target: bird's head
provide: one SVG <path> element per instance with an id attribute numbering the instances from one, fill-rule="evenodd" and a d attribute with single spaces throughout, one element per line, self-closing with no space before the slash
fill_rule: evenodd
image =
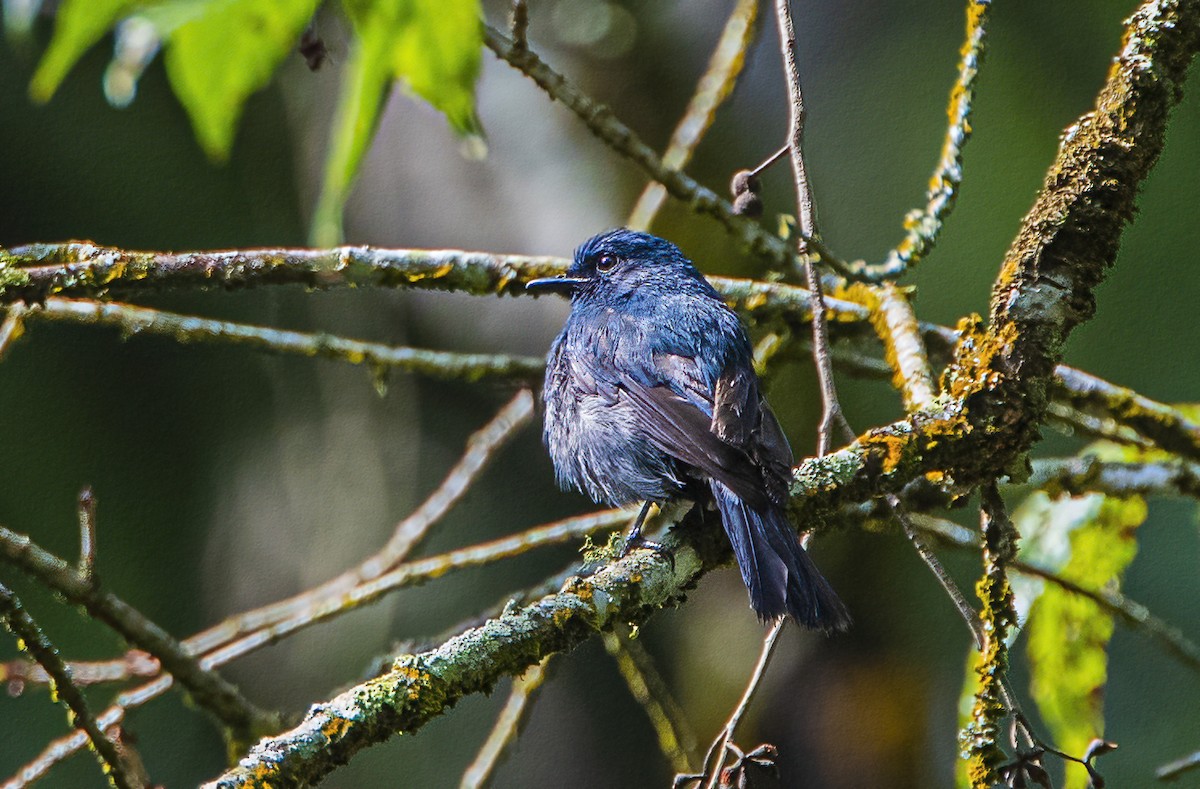
<path id="1" fill-rule="evenodd" d="M 551 292 L 574 297 L 583 294 L 615 296 L 634 293 L 645 286 L 656 286 L 675 290 L 699 286 L 708 290 L 707 283 L 674 243 L 650 234 L 621 228 L 596 235 L 577 248 L 571 265 L 563 276 L 531 280 L 525 287 L 532 292 Z"/>

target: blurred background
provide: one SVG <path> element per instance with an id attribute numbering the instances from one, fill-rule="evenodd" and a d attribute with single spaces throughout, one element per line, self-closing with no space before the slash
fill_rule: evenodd
<path id="1" fill-rule="evenodd" d="M 380 397 L 367 371 L 354 366 L 37 322 L 0 365 L 0 522 L 68 558 L 76 554 L 75 496 L 91 484 L 99 501 L 99 574 L 106 585 L 178 637 L 332 577 L 372 551 L 445 474 L 466 441 L 510 395 L 505 384 L 462 385 L 394 374 Z M 0 43 L 0 246 L 80 238 L 130 248 L 179 250 L 304 244 L 322 167 L 346 35 L 335 15 L 321 16 L 333 63 L 312 74 L 297 54 L 247 106 L 229 163 L 208 162 L 156 61 L 127 109 L 109 107 L 100 86 L 112 38 L 90 51 L 46 107 L 30 104 L 26 87 L 51 26 L 40 19 L 31 40 Z M 853 632 L 830 640 L 789 630 L 738 741 L 779 745 L 785 786 L 928 788 L 953 785 L 958 704 L 970 642 L 962 622 L 909 545 L 896 536 L 841 532 L 818 540 L 814 555 L 857 618 Z M 347 242 L 382 246 L 443 247 L 564 256 L 592 233 L 622 223 L 645 180 L 525 78 L 485 52 L 478 100 L 490 152 L 471 160 L 438 113 L 395 90 L 347 210 Z M 902 215 L 920 203 L 938 153 L 964 21 L 959 1 L 847 0 L 796 6 L 801 71 L 809 110 L 807 153 L 825 238 L 842 256 L 878 259 L 899 239 Z M 1131 0 L 1061 0 L 1055 3 L 1002 3 L 993 12 L 960 202 L 935 253 L 903 281 L 915 285 L 918 316 L 946 323 L 987 306 L 990 283 L 1067 125 L 1089 107 L 1117 49 Z M 1197 400 L 1200 387 L 1199 279 L 1193 270 L 1200 241 L 1200 108 L 1193 78 L 1113 272 L 1100 291 L 1098 317 L 1074 334 L 1065 361 L 1164 401 Z M 531 0 L 531 46 L 661 151 L 692 92 L 733 3 Z M 566 314 L 566 303 L 426 293 L 274 289 L 157 295 L 139 303 L 188 313 L 440 349 L 543 354 Z M 570 562 L 575 545 L 436 580 L 257 653 L 223 670 L 259 704 L 296 713 L 365 676 L 373 660 L 404 640 L 427 638 Z M 596 639 L 555 661 L 523 734 L 496 776 L 496 786 L 668 786 L 670 777 L 646 718 Z M 738 699 L 763 635 L 731 568 L 706 577 L 685 608 L 653 617 L 640 636 L 676 692 L 703 749 Z M 1112 787 L 1149 785 L 1154 767 L 1200 747 L 1200 680 L 1152 645 L 1118 627 L 1110 654 L 1106 736 L 1122 746 L 1100 763 Z M 421 549 L 427 554 L 488 539 L 590 508 L 584 497 L 558 492 L 535 425 L 526 428 Z M 326 782 L 337 787 L 455 786 L 507 695 L 507 681 L 490 697 L 472 697 L 419 733 L 367 750 Z M 734 170 L 755 165 L 783 143 L 787 112 L 772 17 L 767 15 L 738 86 L 688 171 L 721 193 Z M 1155 499 L 1124 591 L 1196 638 L 1200 546 L 1194 503 Z M 129 715 L 152 778 L 169 786 L 190 786 L 221 771 L 224 753 L 216 728 L 173 693 Z M 64 713 L 38 688 L 0 700 L 0 775 L 9 776 L 65 730 Z M 113 657 L 124 648 L 106 631 L 7 570 L 3 574 L 64 653 L 80 660 Z M 758 274 L 715 224 L 669 202 L 655 225 L 711 274 Z M 778 369 L 768 391 L 799 456 L 812 452 L 819 402 L 807 364 Z M 886 383 L 842 380 L 842 398 L 857 431 L 896 419 L 900 401 Z M 92 757 L 80 754 L 51 773 L 45 786 L 102 786 Z M 768 217 L 794 209 L 784 166 L 764 177 Z M 944 561 L 970 591 L 978 558 L 950 553 Z M 1081 442 L 1048 430 L 1039 455 L 1073 453 Z M 508 3 L 485 2 L 488 21 L 503 26 Z M 0 639 L 0 661 L 18 655 L 11 639 Z M 102 707 L 112 689 L 91 690 L 92 706 Z"/>

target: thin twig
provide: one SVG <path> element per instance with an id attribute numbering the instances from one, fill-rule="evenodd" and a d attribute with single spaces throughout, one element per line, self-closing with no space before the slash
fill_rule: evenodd
<path id="1" fill-rule="evenodd" d="M 765 636 L 758 661 L 740 700 L 719 736 L 710 747 L 703 760 L 704 775 L 708 780 L 705 789 L 716 789 L 721 776 L 721 768 L 728 752 L 728 745 L 732 744 L 736 729 L 749 706 L 760 684 L 787 619 L 779 619 Z"/>
<path id="2" fill-rule="evenodd" d="M 106 736 L 90 710 L 84 695 L 71 679 L 69 668 L 63 662 L 57 651 L 22 605 L 17 597 L 4 585 L 0 583 L 0 619 L 19 641 L 24 651 L 39 664 L 51 679 L 54 694 L 70 711 L 73 725 L 84 732 L 93 746 L 105 775 L 117 789 L 142 789 L 128 773 L 115 743 Z"/>
<path id="3" fill-rule="evenodd" d="M 1161 766 L 1154 771 L 1157 779 L 1164 781 L 1172 781 L 1184 774 L 1200 767 L 1200 750 Z"/>
<path id="4" fill-rule="evenodd" d="M 283 618 L 291 609 L 286 601 L 233 617 L 184 641 L 184 645 L 192 654 L 200 655 L 200 664 L 206 668 L 216 668 L 311 625 L 376 599 L 385 592 L 426 581 L 466 567 L 479 566 L 523 553 L 534 547 L 559 543 L 585 536 L 601 529 L 619 527 L 628 521 L 634 512 L 629 508 L 602 511 L 550 523 L 508 537 L 404 564 L 378 578 L 371 588 L 355 595 L 345 606 L 329 605 L 321 607 L 311 600 L 305 610 L 290 619 Z M 78 738 L 64 738 L 47 747 L 44 752 L 13 779 L 16 783 L 0 785 L 0 789 L 20 789 L 45 774 L 53 765 L 74 753 L 87 742 Z M 172 678 L 168 675 L 120 697 L 100 718 L 106 727 L 118 722 L 126 711 L 162 694 L 171 687 Z M 539 584 L 527 594 L 551 594 L 544 584 Z M 562 588 L 562 580 L 553 589 Z"/>
<path id="5" fill-rule="evenodd" d="M 1104 461 L 1090 454 L 1078 457 L 1033 460 L 1029 484 L 1043 489 L 1053 495 L 1065 494 L 1076 495 L 1093 492 L 1119 497 L 1138 495 L 1181 495 L 1200 499 L 1200 465 L 1177 459 L 1141 462 Z"/>
<path id="6" fill-rule="evenodd" d="M 1010 566 L 1015 572 L 1043 579 L 1068 591 L 1088 598 L 1132 631 L 1155 643 L 1189 669 L 1200 673 L 1200 646 L 1187 639 L 1180 630 L 1150 612 L 1147 607 L 1117 592 L 1087 589 L 1056 572 L 1032 564 L 1022 559 L 1015 559 Z M 950 547 L 965 550 L 978 550 L 979 541 L 975 533 L 951 521 L 928 515 L 913 513 L 911 517 L 917 529 L 926 535 Z"/>
<path id="7" fill-rule="evenodd" d="M 655 733 L 661 751 L 676 773 L 686 773 L 690 768 L 689 760 L 695 746 L 695 739 L 687 723 L 687 719 L 675 701 L 666 683 L 654 665 L 654 661 L 637 640 L 619 632 L 604 632 L 603 637 L 605 649 L 614 660 L 631 694 L 644 710 Z"/>
<path id="8" fill-rule="evenodd" d="M 127 681 L 132 678 L 156 677 L 161 671 L 161 663 L 150 654 L 138 649 L 131 649 L 117 659 L 98 661 L 70 661 L 66 663 L 75 684 L 83 686 Z M 7 683 L 9 695 L 20 695 L 26 684 L 45 685 L 51 678 L 36 664 L 24 659 L 17 659 L 0 664 L 0 682 Z"/>
<path id="9" fill-rule="evenodd" d="M 678 171 L 687 166 L 697 145 L 712 123 L 717 110 L 732 91 L 744 65 L 746 52 L 754 36 L 758 10 L 758 0 L 738 0 L 710 57 L 705 73 L 701 78 L 685 112 L 676 127 L 661 161 L 663 167 Z M 666 198 L 666 189 L 661 183 L 652 182 L 644 188 L 627 220 L 627 227 L 638 230 L 648 230 Z"/>
<path id="10" fill-rule="evenodd" d="M 495 455 L 529 420 L 533 413 L 533 398 L 528 390 L 522 390 L 513 398 L 482 428 L 469 438 L 463 454 L 436 489 L 408 516 L 398 523 L 387 543 L 353 568 L 322 584 L 289 598 L 236 615 L 209 629 L 188 639 L 184 644 L 195 653 L 211 653 L 216 647 L 270 628 L 283 622 L 310 624 L 335 614 L 343 603 L 350 607 L 350 595 L 355 589 L 378 581 L 398 564 L 469 489 Z M 410 583 L 425 578 L 421 571 L 394 575 L 394 580 Z M 424 563 L 425 572 L 435 572 L 450 562 L 437 563 L 427 559 Z M 376 583 L 377 596 L 395 587 L 380 587 Z"/>
<path id="11" fill-rule="evenodd" d="M 78 517 L 80 529 L 80 555 L 78 565 L 78 573 L 85 583 L 92 586 L 97 584 L 95 569 L 97 542 L 96 508 L 97 504 L 94 493 L 90 487 L 85 487 L 80 493 L 78 499 Z"/>
<path id="12" fill-rule="evenodd" d="M 218 675 L 205 669 L 187 650 L 168 633 L 121 599 L 86 581 L 74 566 L 36 545 L 27 536 L 17 534 L 0 525 L 0 559 L 13 564 L 74 604 L 83 606 L 93 618 L 106 624 L 130 643 L 155 656 L 161 663 L 191 694 L 196 704 L 211 713 L 229 728 L 234 737 L 241 740 L 258 736 L 279 726 L 279 717 L 259 708 L 243 696 L 236 687 Z"/>
<path id="13" fill-rule="evenodd" d="M 25 789 L 42 778 L 56 765 L 86 746 L 91 741 L 86 733 L 78 731 L 50 742 L 34 759 L 27 763 L 1 785 L 0 789 Z M 102 730 L 108 730 L 121 724 L 127 711 L 138 707 L 163 694 L 173 686 L 175 680 L 169 675 L 164 675 L 135 689 L 119 694 L 112 705 L 96 717 L 97 726 Z"/>
<path id="14" fill-rule="evenodd" d="M 803 263 L 804 276 L 816 308 L 812 310 L 813 353 L 823 400 L 823 415 L 818 431 L 817 457 L 825 456 L 832 447 L 832 430 L 837 429 L 850 441 L 854 436 L 842 413 L 832 372 L 823 288 L 810 253 L 812 240 L 818 236 L 814 200 L 803 155 L 803 139 L 806 114 L 795 53 L 795 35 L 790 9 L 790 0 L 776 0 L 776 13 L 789 96 L 790 118 L 789 150 L 797 198 L 797 252 Z"/>
<path id="15" fill-rule="evenodd" d="M 514 49 L 523 50 L 528 49 L 527 34 L 529 22 L 528 8 L 526 0 L 513 0 L 510 16 L 510 30 Z"/>
<path id="16" fill-rule="evenodd" d="M 918 532 L 916 527 L 897 496 L 889 495 L 887 499 L 894 516 L 901 526 L 906 536 L 913 545 L 922 560 L 934 575 L 949 597 L 970 631 L 977 650 L 982 650 L 984 645 L 984 635 L 978 614 L 968 602 L 962 591 Z"/>
<path id="17" fill-rule="evenodd" d="M 781 239 L 758 224 L 734 213 L 732 205 L 682 172 L 665 166 L 655 152 L 639 138 L 633 130 L 618 120 L 607 107 L 594 101 L 528 50 L 516 50 L 509 39 L 493 27 L 485 26 L 483 43 L 500 58 L 533 80 L 552 98 L 559 101 L 582 121 L 590 131 L 617 153 L 639 167 L 651 178 L 664 186 L 668 193 L 680 200 L 694 212 L 714 218 L 742 245 L 775 268 L 785 270 L 793 265 L 795 255 Z M 809 238 L 809 251 L 820 256 L 824 263 L 840 273 L 849 274 L 849 266 L 818 240 Z"/>
<path id="18" fill-rule="evenodd" d="M 935 245 L 945 221 L 954 207 L 962 178 L 963 150 L 971 135 L 971 117 L 976 81 L 985 51 L 986 25 L 991 5 L 990 0 L 968 0 L 966 12 L 966 38 L 961 48 L 957 78 L 951 90 L 947 112 L 949 122 L 938 163 L 930 179 L 924 207 L 909 212 L 904 219 L 905 237 L 880 263 L 872 265 L 853 261 L 849 266 L 862 278 L 874 282 L 897 277 L 922 259 Z"/>
<path id="19" fill-rule="evenodd" d="M 461 789 L 480 789 L 490 784 L 495 769 L 503 760 L 509 746 L 516 738 L 526 718 L 537 691 L 544 682 L 550 657 L 548 657 L 514 680 L 507 700 L 487 738 L 464 773 L 459 785 Z"/>
<path id="20" fill-rule="evenodd" d="M 541 379 L 545 361 L 539 358 L 494 354 L 456 353 L 360 341 L 322 333 L 306 333 L 179 314 L 127 304 L 57 298 L 50 298 L 28 310 L 27 318 L 118 327 L 126 337 L 149 335 L 165 336 L 182 343 L 216 343 L 238 345 L 268 352 L 309 357 L 321 357 L 379 369 L 391 368 L 447 379 L 478 380 L 485 377 L 501 377 L 533 382 Z"/>
<path id="21" fill-rule="evenodd" d="M 1082 371 L 1060 365 L 1056 372 L 1057 383 L 1055 396 L 1086 412 L 1101 413 L 1114 419 L 1120 424 L 1131 428 L 1166 451 L 1200 462 L 1200 423 L 1190 419 L 1176 408 L 1150 399 L 1130 389 L 1116 385 Z"/>

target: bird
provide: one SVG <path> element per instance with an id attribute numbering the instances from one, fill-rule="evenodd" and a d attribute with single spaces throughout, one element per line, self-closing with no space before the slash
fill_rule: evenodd
<path id="1" fill-rule="evenodd" d="M 764 623 L 789 615 L 803 627 L 828 632 L 847 630 L 851 620 L 847 608 L 807 554 L 787 518 L 786 507 L 793 456 L 783 429 L 766 401 L 753 365 L 750 341 L 742 322 L 675 243 L 647 233 L 620 228 L 600 233 L 578 247 L 565 275 L 528 281 L 527 291 L 570 296 L 572 306 L 563 328 L 549 349 L 542 397 L 544 405 L 543 436 L 560 488 L 580 490 L 597 502 L 617 507 L 644 502 L 625 542 L 626 549 L 641 542 L 641 526 L 650 505 L 687 497 L 718 509 L 753 610 Z"/>

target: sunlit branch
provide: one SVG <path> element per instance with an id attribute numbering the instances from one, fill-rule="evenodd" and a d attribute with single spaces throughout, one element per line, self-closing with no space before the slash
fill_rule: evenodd
<path id="1" fill-rule="evenodd" d="M 689 163 L 697 145 L 712 123 L 717 110 L 733 90 L 744 64 L 747 50 L 755 33 L 759 0 L 738 0 L 710 57 L 705 73 L 701 78 L 685 112 L 675 129 L 662 159 L 662 166 L 676 171 L 681 170 Z M 661 183 L 652 182 L 644 188 L 627 221 L 627 226 L 636 230 L 648 230 L 667 196 L 666 190 Z"/>
<path id="2" fill-rule="evenodd" d="M 545 361 L 535 357 L 450 352 L 365 342 L 323 333 L 306 333 L 186 315 L 120 303 L 58 298 L 50 298 L 27 309 L 26 319 L 44 320 L 116 327 L 127 337 L 150 335 L 164 336 L 181 343 L 229 344 L 272 353 L 332 359 L 381 370 L 394 369 L 441 378 L 474 381 L 488 376 L 528 381 L 540 380 Z"/>

